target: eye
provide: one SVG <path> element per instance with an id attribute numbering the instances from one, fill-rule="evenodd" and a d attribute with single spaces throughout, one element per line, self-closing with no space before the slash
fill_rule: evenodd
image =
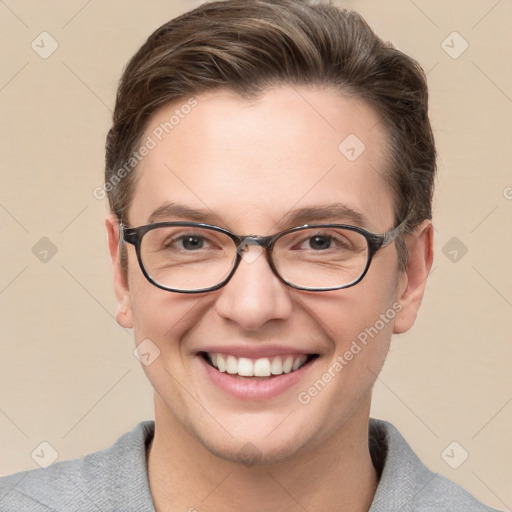
<path id="1" fill-rule="evenodd" d="M 324 250 L 328 249 L 332 247 L 333 241 L 332 237 L 328 235 L 313 235 L 309 239 L 304 243 L 310 246 L 308 247 L 315 250 Z"/>
<path id="2" fill-rule="evenodd" d="M 155 228 L 149 231 L 143 239 L 144 243 L 142 247 L 145 254 L 160 254 L 163 258 L 189 257 L 204 257 L 208 254 L 218 253 L 224 251 L 231 241 L 228 236 L 213 230 L 202 229 L 191 226 L 181 226 L 163 226 Z"/>
<path id="3" fill-rule="evenodd" d="M 353 246 L 349 238 L 339 231 L 316 232 L 303 233 L 301 238 L 293 246 L 293 250 L 298 250 L 315 252 L 330 251 L 341 251 L 353 249 Z"/>
<path id="4" fill-rule="evenodd" d="M 181 249 L 188 251 L 193 251 L 198 250 L 204 248 L 207 243 L 204 237 L 196 235 L 185 235 L 176 239 L 177 246 Z"/>

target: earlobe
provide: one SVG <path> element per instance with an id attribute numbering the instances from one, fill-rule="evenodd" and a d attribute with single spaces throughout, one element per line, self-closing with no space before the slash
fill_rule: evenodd
<path id="1" fill-rule="evenodd" d="M 402 307 L 401 311 L 395 318 L 394 333 L 399 334 L 408 331 L 414 323 L 425 291 L 427 279 L 433 263 L 433 228 L 431 220 L 425 220 L 415 229 L 414 233 L 410 235 L 406 235 L 406 243 L 409 255 L 408 264 L 406 269 L 399 278 L 398 299 Z"/>
<path id="2" fill-rule="evenodd" d="M 133 323 L 131 307 L 130 292 L 128 287 L 127 278 L 121 266 L 121 257 L 119 241 L 119 223 L 117 218 L 113 213 L 106 218 L 105 224 L 107 231 L 108 245 L 112 263 L 114 282 L 114 287 L 117 300 L 117 305 L 116 320 L 123 328 L 133 328 Z"/>

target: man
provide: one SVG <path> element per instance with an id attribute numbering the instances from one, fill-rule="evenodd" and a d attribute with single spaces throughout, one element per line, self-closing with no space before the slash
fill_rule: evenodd
<path id="1" fill-rule="evenodd" d="M 431 205 L 435 165 L 435 148 L 427 112 L 427 90 L 423 72 L 415 61 L 378 39 L 358 14 L 306 1 L 243 0 L 207 3 L 159 28 L 130 61 L 119 86 L 112 128 L 107 139 L 105 188 L 112 208 L 106 223 L 118 302 L 117 322 L 134 331 L 144 369 L 155 390 L 155 422 L 142 422 L 112 447 L 79 460 L 56 463 L 48 469 L 15 474 L 2 480 L 0 510 L 217 511 L 305 510 L 310 511 L 491 511 L 461 488 L 424 467 L 392 424 L 369 419 L 372 387 L 384 362 L 392 334 L 406 332 L 414 323 L 432 263 L 433 245 Z"/>

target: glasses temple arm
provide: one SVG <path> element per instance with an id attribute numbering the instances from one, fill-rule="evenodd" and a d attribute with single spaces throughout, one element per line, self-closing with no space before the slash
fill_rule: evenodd
<path id="1" fill-rule="evenodd" d="M 384 247 L 388 245 L 399 235 L 406 231 L 406 226 L 409 220 L 409 216 L 406 216 L 402 222 L 389 232 L 383 234 L 383 242 L 382 246 Z"/>

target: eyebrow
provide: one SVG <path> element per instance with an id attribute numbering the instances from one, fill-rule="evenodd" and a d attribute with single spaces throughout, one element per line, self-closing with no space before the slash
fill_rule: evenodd
<path id="1" fill-rule="evenodd" d="M 196 209 L 187 207 L 187 206 L 174 203 L 167 203 L 154 210 L 148 218 L 148 222 L 151 223 L 168 220 L 170 218 L 177 218 L 183 220 L 205 223 L 213 223 L 215 218 L 218 223 L 218 216 L 209 210 L 205 209 Z"/>
<path id="2" fill-rule="evenodd" d="M 362 228 L 369 228 L 370 224 L 366 216 L 360 211 L 347 205 L 340 203 L 335 203 L 327 205 L 301 208 L 297 210 L 293 210 L 285 214 L 280 223 L 290 226 L 296 226 L 320 222 L 336 222 L 349 223 Z M 219 221 L 219 217 L 210 210 L 206 209 L 196 209 L 175 203 L 166 203 L 153 211 L 147 220 L 150 223 L 169 220 L 169 218 L 212 224 Z"/>
<path id="3" fill-rule="evenodd" d="M 287 224 L 299 225 L 310 224 L 316 222 L 334 221 L 343 223 L 347 222 L 358 227 L 369 228 L 370 224 L 366 216 L 360 211 L 347 205 L 340 203 L 328 204 L 330 205 L 301 208 L 287 213 L 284 219 Z"/>

